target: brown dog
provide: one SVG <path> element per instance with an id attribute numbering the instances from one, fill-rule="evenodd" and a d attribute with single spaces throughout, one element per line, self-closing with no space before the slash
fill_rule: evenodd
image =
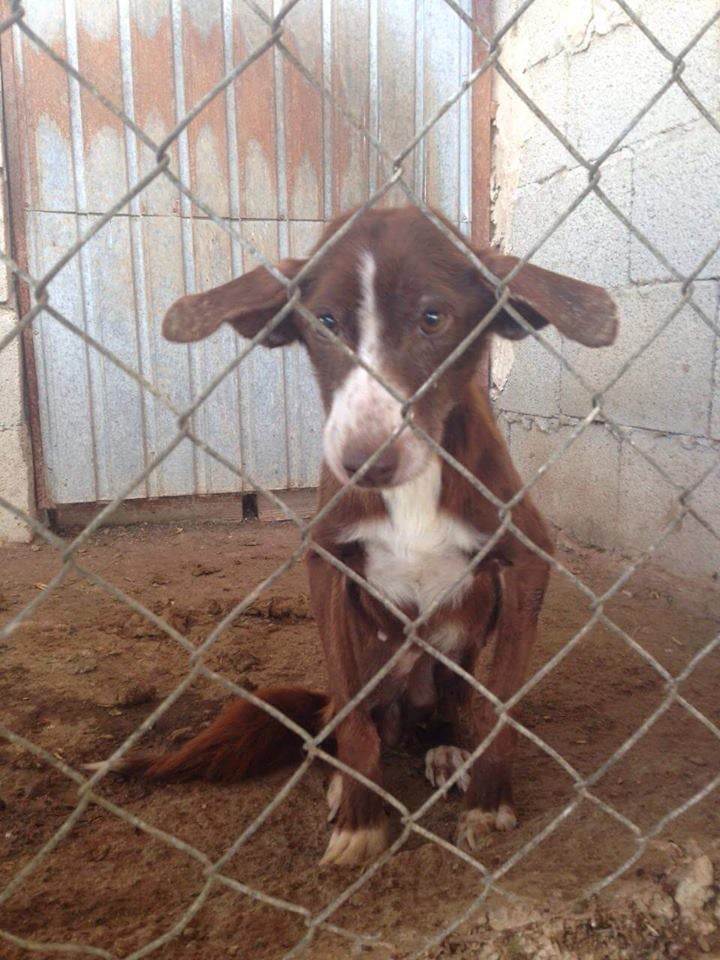
<path id="1" fill-rule="evenodd" d="M 411 425 L 403 426 L 404 404 L 497 303 L 492 286 L 440 230 L 415 208 L 366 211 L 300 282 L 302 302 L 321 322 L 320 330 L 295 310 L 264 339 L 266 347 L 302 340 L 314 365 L 327 415 L 319 503 L 321 508 L 356 473 L 359 480 L 318 524 L 308 562 L 312 600 L 331 680 L 328 695 L 281 688 L 258 694 L 314 734 L 381 668 L 405 640 L 402 620 L 321 554 L 324 550 L 360 576 L 410 618 L 425 617 L 417 635 L 471 674 L 478 654 L 492 632 L 496 642 L 487 686 L 501 702 L 509 700 L 524 682 L 548 578 L 548 563 L 507 530 L 470 572 L 467 566 L 500 527 L 498 510 L 476 487 L 434 452 L 413 426 L 432 438 L 498 498 L 507 503 L 522 486 L 485 397 L 473 379 L 487 334 L 479 336 L 410 407 Z M 412 645 L 371 693 L 336 726 L 333 747 L 341 761 L 381 785 L 381 742 L 394 744 L 430 714 L 443 723 L 444 740 L 426 753 L 426 772 L 433 785 L 443 784 L 468 758 L 458 715 L 471 690 L 468 683 L 417 645 Z M 176 752 L 157 759 L 136 757 L 123 765 L 152 778 L 200 776 L 230 781 L 277 767 L 300 755 L 300 740 L 261 709 L 236 701 L 205 731 Z M 554 324 L 563 334 L 592 348 L 613 343 L 617 327 L 615 305 L 602 289 L 526 264 L 510 282 L 510 302 L 533 328 Z M 165 337 L 182 343 L 202 339 L 228 321 L 244 336 L 255 336 L 287 301 L 287 290 L 262 267 L 211 291 L 182 298 L 170 308 L 164 322 Z M 465 793 L 466 809 L 460 820 L 459 841 L 472 850 L 489 829 L 506 830 L 516 825 L 510 773 L 518 734 L 507 724 L 456 783 Z M 356 864 L 376 857 L 388 845 L 386 816 L 380 796 L 349 775 L 334 773 L 328 795 L 334 827 L 323 863 Z M 512 522 L 547 555 L 553 545 L 538 513 L 526 495 L 512 510 Z M 486 699 L 475 713 L 474 747 L 482 741 L 497 722 L 495 707 Z M 518 261 L 488 248 L 476 254 L 496 276 L 506 277 Z M 503 309 L 487 329 L 515 340 L 525 336 L 525 330 Z M 393 390 L 392 394 L 322 331 L 331 329 Z M 294 277 L 307 261 L 285 260 L 277 266 L 288 277 Z M 346 221 L 344 217 L 329 226 L 321 243 Z"/>

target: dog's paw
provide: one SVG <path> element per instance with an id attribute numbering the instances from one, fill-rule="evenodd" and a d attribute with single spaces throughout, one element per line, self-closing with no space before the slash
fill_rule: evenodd
<path id="1" fill-rule="evenodd" d="M 373 862 L 389 845 L 388 826 L 387 821 L 371 826 L 353 829 L 345 828 L 336 828 L 331 836 L 325 853 L 319 865 L 353 866 Z"/>
<path id="2" fill-rule="evenodd" d="M 81 768 L 90 772 L 96 772 L 105 767 L 107 761 L 99 761 L 97 762 L 81 764 Z M 124 760 L 121 759 L 114 762 L 107 767 L 110 772 L 122 773 L 124 768 Z"/>
<path id="3" fill-rule="evenodd" d="M 457 845 L 471 852 L 478 850 L 486 843 L 490 834 L 494 831 L 508 831 L 517 827 L 517 819 L 513 809 L 509 804 L 500 804 L 497 810 L 483 810 L 476 808 L 466 811 L 461 815 L 458 826 Z"/>
<path id="4" fill-rule="evenodd" d="M 331 776 L 326 793 L 326 798 L 328 806 L 328 815 L 327 819 L 330 824 L 336 819 L 340 805 L 342 794 L 342 776 L 340 772 L 336 770 Z"/>
<path id="5" fill-rule="evenodd" d="M 435 788 L 443 786 L 452 775 L 470 756 L 469 752 L 455 746 L 438 746 L 427 751 L 425 758 L 425 776 Z M 470 768 L 467 768 L 453 786 L 464 793 L 468 788 L 470 780 Z"/>

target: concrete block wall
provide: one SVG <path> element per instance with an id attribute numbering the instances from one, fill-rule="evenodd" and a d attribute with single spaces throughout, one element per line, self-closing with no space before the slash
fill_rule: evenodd
<path id="1" fill-rule="evenodd" d="M 690 500 L 705 524 L 686 516 L 658 548 L 654 558 L 670 569 L 702 580 L 720 577 L 720 521 L 720 468 L 704 476 L 720 456 L 720 251 L 701 267 L 690 303 L 683 303 L 682 285 L 662 262 L 592 193 L 575 209 L 533 257 L 534 263 L 610 287 L 620 307 L 620 336 L 610 350 L 588 350 L 551 332 L 548 337 L 586 382 L 586 386 L 538 344 L 527 340 L 495 350 L 493 358 L 494 399 L 518 468 L 528 478 L 563 443 L 591 408 L 593 392 L 605 389 L 605 410 L 622 429 L 620 435 L 606 423 L 593 424 L 536 485 L 536 500 L 554 522 L 583 541 L 634 556 L 651 546 L 678 514 L 678 489 L 700 482 Z M 672 66 L 612 0 L 536 0 L 504 38 L 501 60 L 510 73 L 585 158 L 600 157 L 669 77 Z M 676 269 L 685 274 L 695 270 L 720 240 L 720 134 L 677 87 L 670 88 L 602 164 L 600 188 Z M 587 173 L 501 79 L 497 77 L 494 143 L 493 240 L 516 255 L 526 254 L 587 185 Z M 717 10 L 717 0 L 696 0 L 691 4 L 638 0 L 632 7 L 670 52 L 677 55 Z M 720 123 L 720 22 L 716 22 L 687 56 L 683 78 L 716 121 Z M 516 0 L 495 0 L 498 27 L 518 8 Z M 618 379 L 623 364 L 651 338 L 651 344 Z M 647 462 L 647 455 L 669 472 L 671 483 Z"/>
<path id="2" fill-rule="evenodd" d="M 20 343 L 16 338 L 0 352 L 0 495 L 28 514 L 32 514 L 34 507 L 32 492 L 31 459 L 30 446 L 25 415 Z M 0 341 L 18 321 L 9 274 L 4 264 L 0 262 Z M 0 252 L 8 251 L 7 188 L 5 176 L 2 116 L 0 112 Z M 30 527 L 0 507 L 0 543 L 11 541 L 28 541 L 31 537 Z"/>

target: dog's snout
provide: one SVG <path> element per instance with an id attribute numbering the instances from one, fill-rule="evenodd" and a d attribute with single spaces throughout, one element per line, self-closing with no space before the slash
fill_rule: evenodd
<path id="1" fill-rule="evenodd" d="M 359 486 L 372 487 L 383 487 L 391 485 L 398 468 L 398 454 L 393 443 L 383 450 L 357 481 Z M 376 450 L 362 446 L 352 446 L 345 449 L 342 460 L 342 465 L 347 476 L 351 477 L 357 474 Z"/>

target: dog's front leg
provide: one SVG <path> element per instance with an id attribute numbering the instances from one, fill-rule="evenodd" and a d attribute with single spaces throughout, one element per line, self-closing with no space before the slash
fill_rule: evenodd
<path id="1" fill-rule="evenodd" d="M 504 703 L 513 696 L 525 681 L 532 649 L 537 634 L 537 623 L 549 575 L 548 563 L 533 554 L 528 554 L 513 565 L 502 568 L 499 574 L 501 596 L 494 651 L 487 687 Z M 517 823 L 512 794 L 512 765 L 517 743 L 517 732 L 512 726 L 504 725 L 471 768 L 470 783 L 465 797 L 466 809 L 460 820 L 458 842 L 471 851 L 481 846 L 490 830 L 511 830 Z M 491 702 L 485 698 L 475 712 L 477 743 L 482 742 L 497 724 L 497 715 Z"/>
<path id="2" fill-rule="evenodd" d="M 307 558 L 312 602 L 324 649 L 331 700 L 336 713 L 349 702 L 362 686 L 367 673 L 364 660 L 370 637 L 375 636 L 361 608 L 352 603 L 345 576 L 317 554 L 311 553 Z M 388 846 L 388 822 L 380 795 L 350 774 L 335 770 L 332 775 L 328 795 L 333 832 L 321 863 L 347 866 L 370 862 Z M 380 735 L 369 713 L 370 704 L 362 702 L 338 724 L 335 733 L 337 757 L 346 765 L 374 783 L 382 784 Z"/>
<path id="3" fill-rule="evenodd" d="M 381 797 L 353 776 L 336 771 L 332 776 L 329 792 L 330 811 L 335 826 L 321 864 L 354 865 L 374 861 L 388 846 L 388 824 Z M 380 783 L 380 739 L 375 725 L 364 710 L 356 709 L 341 722 L 337 729 L 337 755 L 340 760 L 375 783 Z"/>

